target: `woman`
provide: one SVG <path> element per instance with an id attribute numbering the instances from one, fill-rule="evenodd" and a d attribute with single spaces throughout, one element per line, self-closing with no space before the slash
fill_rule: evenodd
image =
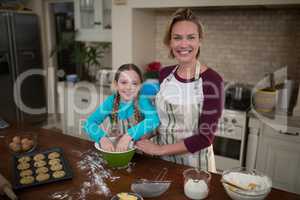
<path id="1" fill-rule="evenodd" d="M 216 171 L 212 146 L 214 138 L 214 134 L 217 128 L 217 124 L 222 112 L 223 106 L 223 81 L 219 74 L 212 69 L 200 64 L 198 60 L 200 53 L 200 48 L 203 37 L 203 30 L 202 26 L 197 19 L 189 9 L 179 9 L 173 16 L 166 33 L 164 40 L 165 45 L 169 48 L 171 57 L 175 58 L 178 63 L 177 65 L 163 68 L 160 72 L 160 90 L 156 97 L 156 106 L 161 122 L 156 144 L 147 139 L 137 142 L 137 148 L 148 154 L 161 156 L 163 159 L 211 171 Z"/>

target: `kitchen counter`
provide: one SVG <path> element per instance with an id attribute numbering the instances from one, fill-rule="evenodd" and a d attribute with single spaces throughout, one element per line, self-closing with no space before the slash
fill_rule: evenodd
<path id="1" fill-rule="evenodd" d="M 78 199 L 110 199 L 109 197 L 92 190 L 92 185 L 90 186 L 91 190 L 83 197 L 79 195 L 83 188 L 81 187 L 84 182 L 88 185 L 89 175 L 77 165 L 83 157 L 77 156 L 83 153 L 94 151 L 93 143 L 89 141 L 84 140 L 52 131 L 43 129 L 25 128 L 21 129 L 15 128 L 8 128 L 10 129 L 1 130 L 0 135 L 5 135 L 19 131 L 27 130 L 38 132 L 38 150 L 45 150 L 52 147 L 59 147 L 63 148 L 65 157 L 68 161 L 73 171 L 73 179 L 60 182 L 47 184 L 17 191 L 16 192 L 21 200 L 42 199 L 57 199 L 54 194 L 71 194 L 71 191 L 76 191 L 72 197 L 73 200 Z M 164 168 L 168 169 L 167 179 L 173 181 L 168 191 L 161 196 L 153 199 L 160 199 L 177 200 L 188 199 L 184 196 L 183 185 L 183 179 L 182 172 L 188 167 L 164 161 L 160 159 L 140 155 L 136 154 L 132 162 L 135 163 L 130 168 L 121 170 L 107 170 L 106 166 L 105 169 L 114 179 L 110 178 L 108 180 L 104 180 L 113 195 L 120 192 L 130 191 L 130 185 L 135 178 L 147 178 L 152 179 Z M 0 172 L 11 181 L 12 179 L 12 158 L 10 154 L 3 138 L 0 138 Z M 220 181 L 221 176 L 217 174 L 212 174 L 211 187 L 211 191 L 208 199 L 230 199 L 225 192 Z M 267 199 L 300 199 L 300 196 L 290 193 L 275 189 L 272 189 L 271 193 L 268 195 Z M 69 198 L 60 198 L 64 200 Z"/>

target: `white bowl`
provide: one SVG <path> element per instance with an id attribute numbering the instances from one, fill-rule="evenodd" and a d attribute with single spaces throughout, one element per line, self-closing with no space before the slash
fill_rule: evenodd
<path id="1" fill-rule="evenodd" d="M 236 184 L 245 188 L 249 188 L 249 191 L 245 191 L 234 187 L 222 182 L 224 188 L 227 193 L 232 199 L 237 200 L 260 200 L 264 199 L 268 195 L 271 190 L 272 184 L 272 182 L 269 177 L 268 177 L 262 173 L 256 170 L 249 169 L 242 167 L 237 167 L 239 168 L 234 168 L 223 172 L 222 177 L 223 180 Z M 250 184 L 255 185 L 255 187 L 251 189 L 250 188 Z"/>

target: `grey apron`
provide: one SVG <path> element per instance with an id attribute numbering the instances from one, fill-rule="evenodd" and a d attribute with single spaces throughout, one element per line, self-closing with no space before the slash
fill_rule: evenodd
<path id="1" fill-rule="evenodd" d="M 178 66 L 168 75 L 161 84 L 160 90 L 156 96 L 156 106 L 158 114 L 160 118 L 161 124 L 159 128 L 159 134 L 156 142 L 161 145 L 170 144 L 174 144 L 197 133 L 199 116 L 200 116 L 202 110 L 204 97 L 202 87 L 202 79 L 200 75 L 200 63 L 197 61 L 195 77 L 195 81 L 187 83 L 180 83 L 174 76 Z M 213 150 L 212 145 L 195 153 L 190 153 L 174 155 L 162 156 L 162 159 L 173 162 L 215 172 L 216 170 Z M 185 90 L 187 89 L 191 90 L 186 95 L 178 96 L 176 98 L 176 90 Z M 175 98 L 182 99 L 175 103 L 169 99 Z M 190 84 L 188 88 L 184 88 L 185 84 Z M 173 95 L 168 91 L 174 90 Z M 188 101 L 189 97 L 191 101 Z M 177 81 L 179 85 L 176 84 Z"/>

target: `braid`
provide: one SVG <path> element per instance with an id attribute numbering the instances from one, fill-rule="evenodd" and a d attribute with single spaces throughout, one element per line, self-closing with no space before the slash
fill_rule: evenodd
<path id="1" fill-rule="evenodd" d="M 112 124 L 117 124 L 118 120 L 118 117 L 117 117 L 120 101 L 120 96 L 118 92 L 117 92 L 116 96 L 114 100 L 113 108 L 111 116 L 112 116 Z"/>
<path id="2" fill-rule="evenodd" d="M 135 124 L 139 123 L 141 120 L 141 114 L 138 108 L 138 99 L 139 93 L 136 98 L 134 100 L 134 114 Z"/>

